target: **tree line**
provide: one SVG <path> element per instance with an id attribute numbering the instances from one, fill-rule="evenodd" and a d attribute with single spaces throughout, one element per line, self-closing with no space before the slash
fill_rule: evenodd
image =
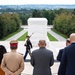
<path id="1" fill-rule="evenodd" d="M 75 33 L 75 10 L 72 12 L 73 11 L 69 12 L 65 12 L 58 15 L 57 14 L 53 21 L 54 28 L 58 31 L 66 35 L 67 36 L 68 36 L 72 33 Z"/>
<path id="2" fill-rule="evenodd" d="M 10 12 L 5 11 L 7 12 L 2 12 L 2 14 L 0 14 L 0 39 L 12 33 L 13 32 L 14 32 L 20 28 L 20 23 L 23 25 L 27 25 L 27 22 L 28 18 L 32 17 L 33 18 L 39 17 L 38 18 L 40 17 L 45 18 L 48 20 L 48 25 L 54 25 L 54 28 L 64 34 L 68 36 L 69 34 L 75 31 L 75 9 L 66 9 L 60 8 L 62 9 L 51 10 L 47 10 L 43 9 L 43 10 L 36 9 L 32 10 L 34 9 L 29 10 L 23 9 L 22 11 L 20 10 L 21 11 L 16 10 L 12 12 L 10 8 Z"/>
<path id="3" fill-rule="evenodd" d="M 12 33 L 13 32 L 14 32 L 20 28 L 20 23 L 21 21 L 18 14 L 14 13 L 16 14 L 10 14 L 6 13 L 4 14 L 0 14 L 0 39 L 1 39 L 6 36 Z"/>

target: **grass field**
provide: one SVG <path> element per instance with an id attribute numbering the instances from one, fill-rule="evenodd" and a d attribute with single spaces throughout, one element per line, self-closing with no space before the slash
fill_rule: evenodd
<path id="1" fill-rule="evenodd" d="M 25 33 L 20 37 L 16 40 L 20 41 L 25 41 L 26 37 L 28 34 L 28 32 Z"/>
<path id="2" fill-rule="evenodd" d="M 57 39 L 47 32 L 47 35 L 50 41 L 59 41 Z"/>

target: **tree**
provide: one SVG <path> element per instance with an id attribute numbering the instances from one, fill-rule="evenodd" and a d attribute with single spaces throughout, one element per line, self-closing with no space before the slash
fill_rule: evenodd
<path id="1" fill-rule="evenodd" d="M 53 24 L 54 22 L 54 28 L 64 34 L 69 35 L 73 32 L 75 32 L 75 15 L 70 13 L 63 13 L 61 14 L 56 16 L 56 19 L 55 17 Z"/>
<path id="2" fill-rule="evenodd" d="M 14 32 L 20 28 L 20 20 L 18 16 L 16 15 L 18 14 L 10 14 L 6 13 L 4 14 L 0 14 L 0 39 L 1 39 L 6 36 L 13 32 Z"/>
<path id="3" fill-rule="evenodd" d="M 42 15 L 40 11 L 41 10 L 37 10 L 35 9 L 32 13 L 32 17 L 42 17 Z"/>

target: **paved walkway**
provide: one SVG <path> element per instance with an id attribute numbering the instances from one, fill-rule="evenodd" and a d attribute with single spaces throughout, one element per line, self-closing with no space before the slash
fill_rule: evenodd
<path id="1" fill-rule="evenodd" d="M 20 37 L 25 33 L 27 32 L 27 29 L 23 29 L 22 31 L 9 38 L 5 41 L 16 40 Z"/>
<path id="2" fill-rule="evenodd" d="M 47 31 L 59 41 L 66 41 L 66 39 L 52 31 L 51 29 L 47 29 Z"/>

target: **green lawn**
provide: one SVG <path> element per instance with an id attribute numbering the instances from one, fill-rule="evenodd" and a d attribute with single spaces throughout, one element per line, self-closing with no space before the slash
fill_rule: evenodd
<path id="1" fill-rule="evenodd" d="M 50 41 L 59 41 L 57 39 L 47 32 L 47 35 Z"/>
<path id="2" fill-rule="evenodd" d="M 58 34 L 66 39 L 69 37 L 61 33 L 53 28 L 51 30 Z"/>
<path id="3" fill-rule="evenodd" d="M 28 32 L 25 33 L 20 37 L 16 40 L 20 41 L 25 41 L 26 37 L 28 34 Z"/>
<path id="4" fill-rule="evenodd" d="M 17 31 L 10 34 L 2 39 L 1 40 L 3 41 L 11 37 L 21 31 L 22 29 L 21 28 L 17 30 Z"/>

